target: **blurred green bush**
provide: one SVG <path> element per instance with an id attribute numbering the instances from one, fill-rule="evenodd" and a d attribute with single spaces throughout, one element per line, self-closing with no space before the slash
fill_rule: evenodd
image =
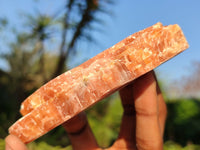
<path id="1" fill-rule="evenodd" d="M 188 143 L 200 144 L 200 100 L 198 99 L 179 99 L 175 100 L 171 100 L 167 102 L 168 111 L 168 115 L 166 123 L 165 134 L 165 141 L 171 140 L 176 142 L 184 146 L 185 145 Z"/>
<path id="2" fill-rule="evenodd" d="M 188 144 L 187 146 L 183 147 L 179 144 L 176 143 L 172 141 L 168 141 L 166 142 L 165 142 L 164 146 L 164 150 L 199 150 L 200 149 L 200 145 Z"/>
<path id="3" fill-rule="evenodd" d="M 72 150 L 72 147 L 70 146 L 65 147 L 55 146 L 50 145 L 45 142 L 41 142 L 35 143 L 37 142 L 33 142 L 27 145 L 29 150 Z M 198 145 L 190 144 L 184 147 L 183 147 L 180 145 L 176 143 L 171 141 L 166 141 L 168 142 L 165 142 L 164 146 L 164 150 L 198 150 L 200 149 L 200 145 Z M 4 150 L 5 146 L 5 141 L 2 139 L 0 139 L 0 150 Z"/>

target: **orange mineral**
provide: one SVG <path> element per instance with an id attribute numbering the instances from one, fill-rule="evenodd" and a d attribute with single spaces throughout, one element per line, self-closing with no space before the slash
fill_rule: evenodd
<path id="1" fill-rule="evenodd" d="M 9 133 L 19 137 L 24 143 L 28 143 L 38 138 L 57 126 L 68 120 L 82 111 L 121 88 L 138 77 L 152 70 L 161 64 L 188 48 L 188 44 L 182 32 L 181 28 L 177 25 L 163 26 L 160 22 L 154 25 L 131 35 L 115 45 L 92 58 L 79 66 L 64 73 L 44 85 L 31 95 L 22 103 L 20 112 L 24 116 L 13 124 L 9 129 Z"/>

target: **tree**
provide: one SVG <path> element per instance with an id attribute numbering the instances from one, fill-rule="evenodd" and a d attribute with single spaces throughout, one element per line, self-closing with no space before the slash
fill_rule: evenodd
<path id="1" fill-rule="evenodd" d="M 56 76 L 62 73 L 65 65 L 66 60 L 68 59 L 71 52 L 75 50 L 75 46 L 78 41 L 82 38 L 85 38 L 92 42 L 92 38 L 89 32 L 93 29 L 92 24 L 94 22 L 102 23 L 101 22 L 96 16 L 96 13 L 102 12 L 106 12 L 107 11 L 103 8 L 106 3 L 112 3 L 112 1 L 110 0 L 105 1 L 91 0 L 80 1 L 72 0 L 68 1 L 68 2 L 65 7 L 65 11 L 62 22 L 62 29 L 63 27 L 62 34 L 62 39 L 61 44 L 59 50 L 60 51 L 59 56 L 58 63 L 54 73 L 52 77 L 54 78 Z M 72 30 L 72 36 L 71 34 L 69 38 L 69 35 Z M 72 19 L 73 16 L 78 16 L 76 17 Z M 104 5 L 100 5 L 103 4 L 104 2 Z M 80 14 L 80 16 L 77 15 Z"/>
<path id="2" fill-rule="evenodd" d="M 28 29 L 26 32 L 17 33 L 16 37 L 16 41 L 12 41 L 9 45 L 10 51 L 8 54 L 3 54 L 2 57 L 6 60 L 9 67 L 9 71 L 7 71 L 11 78 L 15 80 L 14 85 L 20 86 L 21 88 L 15 87 L 23 93 L 23 91 L 27 91 L 27 87 L 29 87 L 28 90 L 32 91 L 56 76 L 60 74 L 67 69 L 67 61 L 71 53 L 77 51 L 76 46 L 79 41 L 84 38 L 91 42 L 94 38 L 91 36 L 91 32 L 96 29 L 92 26 L 94 22 L 101 24 L 101 21 L 96 16 L 97 13 L 106 13 L 106 5 L 112 4 L 112 0 L 104 0 L 100 1 L 96 0 L 85 0 L 81 1 L 75 0 L 66 0 L 66 4 L 64 10 L 64 12 L 56 13 L 52 16 L 48 16 L 47 14 L 43 14 L 38 12 L 34 15 L 27 15 L 26 22 Z M 59 49 L 58 52 L 50 53 L 45 45 L 52 45 L 51 39 L 57 34 L 56 31 L 60 34 L 60 43 L 55 43 Z M 2 19 L 1 22 L 3 28 L 8 23 Z M 20 96 L 18 102 L 22 100 L 28 95 Z M 50 60 L 53 59 L 54 61 Z"/>
<path id="3" fill-rule="evenodd" d="M 100 13 L 108 14 L 107 7 L 114 3 L 110 0 L 66 0 L 64 9 L 61 11 L 55 11 L 53 16 L 39 12 L 37 12 L 33 15 L 26 15 L 26 20 L 20 19 L 27 24 L 23 26 L 23 31 L 18 30 L 5 19 L 0 19 L 0 31 L 9 31 L 8 37 L 11 35 L 15 37 L 14 40 L 6 41 L 0 36 L 0 42 L 5 43 L 8 50 L 3 50 L 4 47 L 0 47 L 0 59 L 5 60 L 8 66 L 7 69 L 0 68 L 0 137 L 4 138 L 7 132 L 8 127 L 17 120 L 20 116 L 18 112 L 21 102 L 39 87 L 51 79 L 60 74 L 68 69 L 67 63 L 77 50 L 76 45 L 80 42 L 86 39 L 87 42 L 91 42 L 95 39 L 91 33 L 97 29 L 94 23 L 101 25 L 103 20 L 97 18 L 97 14 Z M 48 45 L 56 45 L 58 51 L 51 52 L 50 53 Z M 53 43 L 53 39 L 57 38 Z M 58 135 L 61 139 L 62 136 Z M 26 11 L 25 14 L 29 14 Z M 56 135 L 55 138 L 59 138 Z M 59 132 L 60 134 L 64 132 Z"/>

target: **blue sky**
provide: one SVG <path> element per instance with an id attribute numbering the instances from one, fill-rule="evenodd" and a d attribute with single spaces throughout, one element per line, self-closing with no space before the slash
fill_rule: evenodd
<path id="1" fill-rule="evenodd" d="M 173 59 L 162 65 L 157 69 L 162 79 L 167 79 L 171 82 L 182 77 L 190 72 L 192 67 L 191 64 L 194 61 L 200 61 L 200 50 L 199 46 L 200 42 L 200 0 L 150 0 L 116 0 L 114 5 L 109 9 L 115 14 L 111 17 L 103 16 L 105 21 L 105 25 L 103 29 L 104 33 L 102 34 L 98 33 L 94 33 L 98 42 L 99 42 L 101 46 L 97 46 L 93 45 L 87 48 L 93 49 L 86 56 L 91 57 L 111 46 L 133 33 L 143 29 L 156 23 L 161 21 L 164 25 L 175 24 L 179 24 L 181 27 L 190 45 L 190 48 Z M 11 23 L 22 29 L 21 19 L 19 16 L 20 12 L 28 12 L 33 13 L 37 9 L 45 13 L 50 14 L 56 10 L 63 7 L 64 0 L 55 1 L 42 0 L 38 0 L 39 6 L 34 1 L 30 0 L 0 0 L 0 17 L 7 17 Z M 0 64 L 1 67 L 4 64 Z"/>
<path id="2" fill-rule="evenodd" d="M 157 22 L 161 22 L 165 25 L 174 24 L 179 24 L 181 27 L 189 43 L 190 48 L 173 59 L 164 64 L 160 66 L 158 72 L 160 72 L 162 78 L 170 79 L 171 81 L 180 78 L 184 75 L 188 74 L 188 72 L 192 66 L 190 65 L 194 61 L 200 61 L 200 50 L 199 46 L 200 42 L 200 0 L 194 0 L 191 1 L 187 0 L 153 0 L 149 1 L 141 0 L 140 1 L 136 0 L 129 1 L 120 1 L 115 8 L 116 18 L 111 28 L 111 34 L 113 38 L 110 43 L 115 43 L 121 39 L 122 39 L 130 34 L 147 27 Z"/>

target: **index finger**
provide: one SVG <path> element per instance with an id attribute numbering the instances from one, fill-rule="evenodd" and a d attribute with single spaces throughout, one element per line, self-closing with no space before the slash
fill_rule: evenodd
<path id="1" fill-rule="evenodd" d="M 157 149 L 161 150 L 163 145 L 162 137 L 159 120 L 158 100 L 157 85 L 156 80 L 152 71 L 144 75 L 136 80 L 135 81 L 133 85 L 133 94 L 135 102 L 136 120 L 136 138 L 137 148 L 140 150 L 140 149 L 144 150 L 149 149 L 153 149 L 157 150 Z"/>

